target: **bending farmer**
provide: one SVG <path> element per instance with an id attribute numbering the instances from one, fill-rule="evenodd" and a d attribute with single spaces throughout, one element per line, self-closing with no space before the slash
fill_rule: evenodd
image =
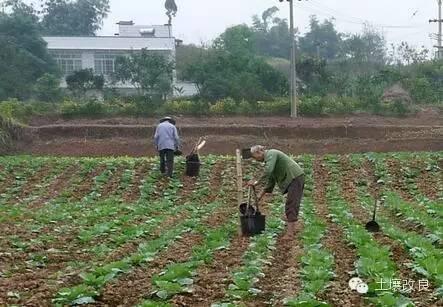
<path id="1" fill-rule="evenodd" d="M 170 177 L 172 177 L 173 173 L 174 163 L 174 152 L 179 149 L 180 140 L 178 134 L 177 128 L 175 127 L 176 121 L 170 117 L 165 117 L 160 120 L 160 124 L 157 126 L 154 137 L 154 141 L 156 148 L 159 153 L 160 159 L 160 170 L 163 175 Z"/>
<path id="2" fill-rule="evenodd" d="M 285 211 L 288 224 L 288 232 L 290 233 L 295 230 L 295 223 L 298 219 L 300 204 L 302 199 L 304 186 L 304 171 L 294 160 L 284 153 L 278 150 L 272 149 L 267 150 L 262 146 L 258 145 L 251 148 L 251 153 L 253 158 L 258 161 L 265 162 L 265 171 L 263 176 L 259 182 L 265 183 L 265 189 L 259 195 L 259 202 L 265 194 L 272 193 L 276 183 L 283 194 L 287 194 L 287 198 L 286 202 Z M 251 180 L 248 185 L 255 185 L 259 183 L 256 180 Z"/>

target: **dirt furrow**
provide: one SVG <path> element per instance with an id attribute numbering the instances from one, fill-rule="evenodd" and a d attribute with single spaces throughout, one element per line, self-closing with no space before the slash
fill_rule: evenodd
<path id="1" fill-rule="evenodd" d="M 100 164 L 97 166 L 85 176 L 84 175 L 83 179 L 79 185 L 74 188 L 72 192 L 72 196 L 70 197 L 70 201 L 75 202 L 75 201 L 79 201 L 85 196 L 89 194 L 92 190 L 94 186 L 94 178 L 102 174 L 105 170 L 106 169 L 106 165 Z"/>
<path id="2" fill-rule="evenodd" d="M 439 197 L 439 184 L 440 184 L 437 172 L 431 171 L 426 170 L 427 167 L 425 162 L 421 160 L 417 160 L 413 167 L 418 168 L 420 171 L 419 177 L 415 178 L 415 182 L 420 193 L 425 196 L 432 200 L 437 200 Z M 442 173 L 442 171 L 439 172 Z"/>
<path id="3" fill-rule="evenodd" d="M 303 252 L 299 236 L 303 228 L 303 223 L 298 221 L 296 228 L 296 234 L 293 238 L 289 239 L 283 233 L 277 238 L 276 249 L 272 257 L 272 265 L 268 267 L 264 270 L 265 277 L 263 277 L 257 285 L 257 288 L 262 291 L 255 299 L 247 303 L 247 306 L 253 307 L 254 306 L 283 306 L 283 301 L 285 298 L 294 296 L 299 292 L 301 284 L 298 273 L 300 268 L 300 257 Z"/>
<path id="4" fill-rule="evenodd" d="M 348 246 L 344 239 L 345 235 L 342 228 L 332 221 L 329 212 L 326 195 L 327 187 L 330 180 L 330 174 L 324 162 L 321 158 L 317 158 L 314 163 L 314 199 L 316 207 L 316 211 L 319 216 L 325 223 L 327 227 L 326 234 L 322 241 L 323 245 L 334 255 L 335 267 L 335 277 L 330 286 L 325 292 L 318 296 L 323 300 L 333 304 L 335 306 L 362 306 L 363 302 L 361 296 L 356 292 L 351 290 L 348 283 L 352 275 L 349 273 L 355 269 L 354 264 L 357 259 L 356 250 Z"/>
<path id="5" fill-rule="evenodd" d="M 1 182 L 0 187 L 0 201 L 2 198 L 1 194 L 3 194 L 7 192 L 10 188 L 12 188 L 15 182 L 17 172 L 22 172 L 28 165 L 25 164 L 25 161 L 21 161 L 18 165 L 15 165 L 13 170 L 8 171 L 7 170 L 5 166 L 5 171 L 7 171 L 7 172 L 3 181 Z"/>
<path id="6" fill-rule="evenodd" d="M 183 262 L 189 259 L 192 252 L 192 248 L 203 241 L 203 235 L 194 233 L 187 233 L 180 239 L 158 255 L 155 260 L 146 267 L 137 268 L 131 272 L 105 287 L 103 294 L 97 305 L 104 306 L 112 306 L 116 305 L 123 306 L 132 306 L 150 294 L 152 290 L 151 280 L 152 276 L 159 274 L 168 264 Z M 222 171 L 225 166 L 218 162 L 213 172 L 210 181 L 211 192 L 207 200 L 207 204 L 213 201 L 218 197 L 218 192 L 221 187 L 221 175 Z M 222 207 L 222 211 L 216 210 L 208 219 L 202 222 L 211 227 L 215 227 L 228 219 L 227 215 L 222 213 L 227 209 Z M 185 197 L 180 200 L 181 203 L 186 202 Z"/>
<path id="7" fill-rule="evenodd" d="M 249 245 L 249 238 L 238 235 L 232 240 L 228 249 L 219 251 L 214 254 L 214 258 L 211 264 L 201 267 L 197 272 L 197 276 L 194 281 L 194 290 L 192 294 L 188 295 L 177 295 L 173 300 L 174 305 L 179 306 L 209 306 L 214 302 L 223 299 L 225 291 L 230 283 L 230 275 L 233 270 L 241 265 L 242 261 L 242 257 Z"/>
<path id="8" fill-rule="evenodd" d="M 383 234 L 383 228 L 380 233 L 374 233 L 374 238 L 380 245 L 389 246 L 391 251 L 391 256 L 397 265 L 400 280 L 412 280 L 417 282 L 423 278 L 408 267 L 413 263 L 413 259 L 409 256 L 404 246 L 399 242 Z M 379 194 L 379 189 L 375 175 L 374 170 L 369 161 L 366 160 L 363 165 L 363 172 L 352 174 L 353 169 L 344 161 L 342 165 L 345 174 L 351 178 L 358 178 L 363 175 L 367 178 L 365 178 L 369 185 L 368 189 L 373 198 L 377 198 Z M 432 304 L 437 303 L 437 300 L 432 294 L 435 289 L 431 283 L 428 288 L 431 290 L 422 292 L 414 291 L 407 295 L 414 301 L 416 307 L 435 306 Z M 357 220 L 363 224 L 370 220 L 369 214 L 364 211 L 363 208 L 355 203 L 350 203 L 353 215 Z M 356 187 L 350 192 L 356 194 Z"/>
<path id="9" fill-rule="evenodd" d="M 71 185 L 73 180 L 78 176 L 80 172 L 78 163 L 69 166 L 65 168 L 60 175 L 56 177 L 54 181 L 50 184 L 43 195 L 28 205 L 28 208 L 34 211 L 42 207 L 49 201 L 56 198 Z"/>
<path id="10" fill-rule="evenodd" d="M 386 166 L 389 171 L 391 175 L 392 183 L 392 187 L 403 199 L 407 201 L 412 202 L 414 201 L 414 197 L 409 193 L 409 190 L 407 186 L 403 181 L 404 175 L 402 172 L 401 168 L 400 161 L 395 159 L 387 159 L 386 162 Z"/>
<path id="11" fill-rule="evenodd" d="M 44 182 L 50 174 L 55 165 L 55 161 L 51 161 L 44 165 L 39 169 L 32 175 L 28 177 L 25 183 L 21 188 L 21 192 L 8 202 L 10 205 L 14 204 L 18 204 L 26 198 L 30 196 L 34 191 L 39 189 L 38 185 Z"/>
<path id="12" fill-rule="evenodd" d="M 130 203 L 134 202 L 139 199 L 140 195 L 140 189 L 141 181 L 147 174 L 149 170 L 149 168 L 151 164 L 148 162 L 144 160 L 142 160 L 135 168 L 135 172 L 133 177 L 132 180 L 130 188 L 123 194 L 123 199 L 126 203 Z"/>
<path id="13" fill-rule="evenodd" d="M 86 246 L 81 244 L 76 238 L 78 231 L 70 232 L 58 235 L 57 240 L 53 242 L 40 246 L 36 245 L 32 247 L 32 253 L 37 254 L 44 254 L 47 262 L 43 267 L 39 267 L 19 273 L 15 273 L 12 277 L 0 281 L 0 289 L 5 289 L 4 293 L 0 293 L 0 301 L 8 299 L 2 295 L 15 290 L 17 292 L 26 293 L 26 297 L 22 301 L 32 296 L 30 303 L 40 305 L 38 302 L 43 302 L 51 299 L 54 292 L 54 285 L 50 285 L 59 278 L 70 279 L 70 274 L 60 277 L 56 275 L 59 271 L 66 268 L 68 263 L 72 261 L 80 262 L 88 262 L 92 260 L 94 255 L 89 252 Z M 27 254 L 17 254 L 11 255 L 11 262 L 9 266 L 13 264 L 26 267 Z M 85 181 L 92 183 L 94 177 L 98 175 L 104 170 L 103 166 L 99 166 L 87 175 L 88 179 Z M 82 186 L 74 188 L 78 196 L 88 190 L 83 182 Z M 51 229 L 46 226 L 42 234 L 51 233 Z M 70 175 L 65 171 L 66 176 Z M 57 283 L 61 282 L 58 279 Z"/>
<path id="14" fill-rule="evenodd" d="M 403 200 L 408 202 L 411 206 L 415 206 L 416 210 L 424 210 L 422 207 L 418 206 L 414 200 L 413 196 L 409 193 L 406 185 L 402 179 L 402 175 L 399 161 L 394 159 L 386 159 L 386 165 L 391 175 L 392 183 L 388 186 L 384 187 L 385 189 L 389 188 L 393 190 L 398 193 Z M 426 235 L 426 230 L 424 226 L 412 221 L 402 220 L 392 211 L 385 208 L 387 207 L 382 207 L 381 210 L 397 225 L 401 228 L 409 231 L 413 231 L 417 233 L 422 235 Z M 365 167 L 369 167 L 368 171 L 375 177 L 375 171 L 374 166 L 369 161 L 368 164 L 365 163 Z M 383 195 L 382 191 L 379 192 Z"/>
<path id="15" fill-rule="evenodd" d="M 100 199 L 105 199 L 114 196 L 117 192 L 120 186 L 122 179 L 123 172 L 129 167 L 127 163 L 123 162 L 112 172 L 110 176 L 109 181 L 104 185 L 100 194 L 101 194 Z"/>
<path id="16" fill-rule="evenodd" d="M 194 278 L 193 293 L 186 295 L 176 295 L 172 300 L 174 305 L 183 307 L 186 306 L 210 306 L 213 302 L 222 300 L 225 295 L 225 291 L 231 282 L 231 273 L 242 264 L 242 257 L 249 246 L 249 238 L 242 236 L 239 228 L 239 235 L 234 237 L 231 241 L 228 249 L 218 251 L 214 253 L 213 260 L 210 264 L 202 266 L 197 270 L 197 276 Z M 252 172 L 251 165 L 247 165 L 246 173 Z M 236 204 L 236 198 L 234 197 L 229 200 L 232 204 Z M 220 222 L 209 221 L 210 224 L 220 224 Z M 215 219 L 219 215 L 213 215 Z"/>

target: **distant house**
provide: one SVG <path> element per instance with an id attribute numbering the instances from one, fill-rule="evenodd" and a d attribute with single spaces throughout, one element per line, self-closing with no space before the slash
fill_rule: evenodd
<path id="1" fill-rule="evenodd" d="M 103 75 L 108 81 L 111 75 L 115 70 L 115 61 L 118 56 L 125 56 L 132 52 L 136 52 L 145 48 L 149 51 L 163 54 L 175 62 L 176 54 L 176 44 L 181 42 L 172 35 L 172 29 L 170 25 L 153 25 L 149 26 L 141 25 L 136 25 L 131 21 L 118 21 L 119 31 L 113 36 L 73 37 L 49 36 L 43 37 L 47 43 L 49 51 L 57 63 L 64 77 L 78 70 L 91 68 L 97 75 Z M 196 87 L 191 83 L 181 82 L 176 79 L 176 74 L 174 71 L 173 86 L 175 96 L 190 96 L 196 94 Z M 122 84 L 116 84 L 116 87 L 124 93 L 130 93 L 135 91 L 131 84 Z M 60 86 L 66 87 L 64 80 Z"/>

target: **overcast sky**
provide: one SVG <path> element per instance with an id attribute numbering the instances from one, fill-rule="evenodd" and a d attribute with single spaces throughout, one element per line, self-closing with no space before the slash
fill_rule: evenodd
<path id="1" fill-rule="evenodd" d="M 306 32 L 310 15 L 315 14 L 321 18 L 335 17 L 337 28 L 342 32 L 359 32 L 362 28 L 362 24 L 366 21 L 372 24 L 385 34 L 388 41 L 393 42 L 407 41 L 416 46 L 424 45 L 429 48 L 437 43 L 429 38 L 429 34 L 437 32 L 437 24 L 429 24 L 429 18 L 437 18 L 437 0 L 310 0 L 301 2 L 295 1 L 296 25 L 302 32 Z M 260 14 L 266 9 L 274 5 L 280 8 L 279 17 L 288 18 L 288 2 L 281 3 L 277 0 L 176 0 L 179 10 L 177 16 L 173 22 L 175 36 L 189 43 L 209 42 L 222 32 L 226 27 L 243 23 L 251 24 L 251 17 L 255 14 Z M 112 35 L 117 32 L 116 22 L 120 20 L 132 20 L 137 24 L 163 24 L 167 22 L 164 5 L 165 0 L 111 0 L 111 11 L 100 34 L 105 35 Z"/>

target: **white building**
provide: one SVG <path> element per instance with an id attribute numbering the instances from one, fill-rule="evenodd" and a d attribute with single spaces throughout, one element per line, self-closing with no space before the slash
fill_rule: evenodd
<path id="1" fill-rule="evenodd" d="M 50 54 L 53 56 L 64 76 L 66 76 L 77 70 L 86 69 L 93 69 L 96 74 L 103 75 L 108 81 L 115 68 L 115 61 L 117 57 L 127 55 L 131 52 L 136 52 L 145 48 L 149 51 L 163 54 L 175 62 L 176 56 L 176 40 L 173 36 L 171 26 L 167 25 L 156 25 L 150 26 L 136 25 L 131 21 L 122 21 L 118 23 L 119 28 L 119 32 L 112 36 L 74 37 L 67 37 L 51 36 L 43 37 L 47 43 Z M 196 94 L 196 87 L 191 83 L 177 81 L 175 71 L 174 76 L 173 86 L 182 90 L 174 91 L 174 95 L 189 96 Z M 132 91 L 135 89 L 129 84 L 118 84 L 115 86 L 123 91 Z M 63 80 L 62 87 L 66 87 L 66 83 Z"/>

